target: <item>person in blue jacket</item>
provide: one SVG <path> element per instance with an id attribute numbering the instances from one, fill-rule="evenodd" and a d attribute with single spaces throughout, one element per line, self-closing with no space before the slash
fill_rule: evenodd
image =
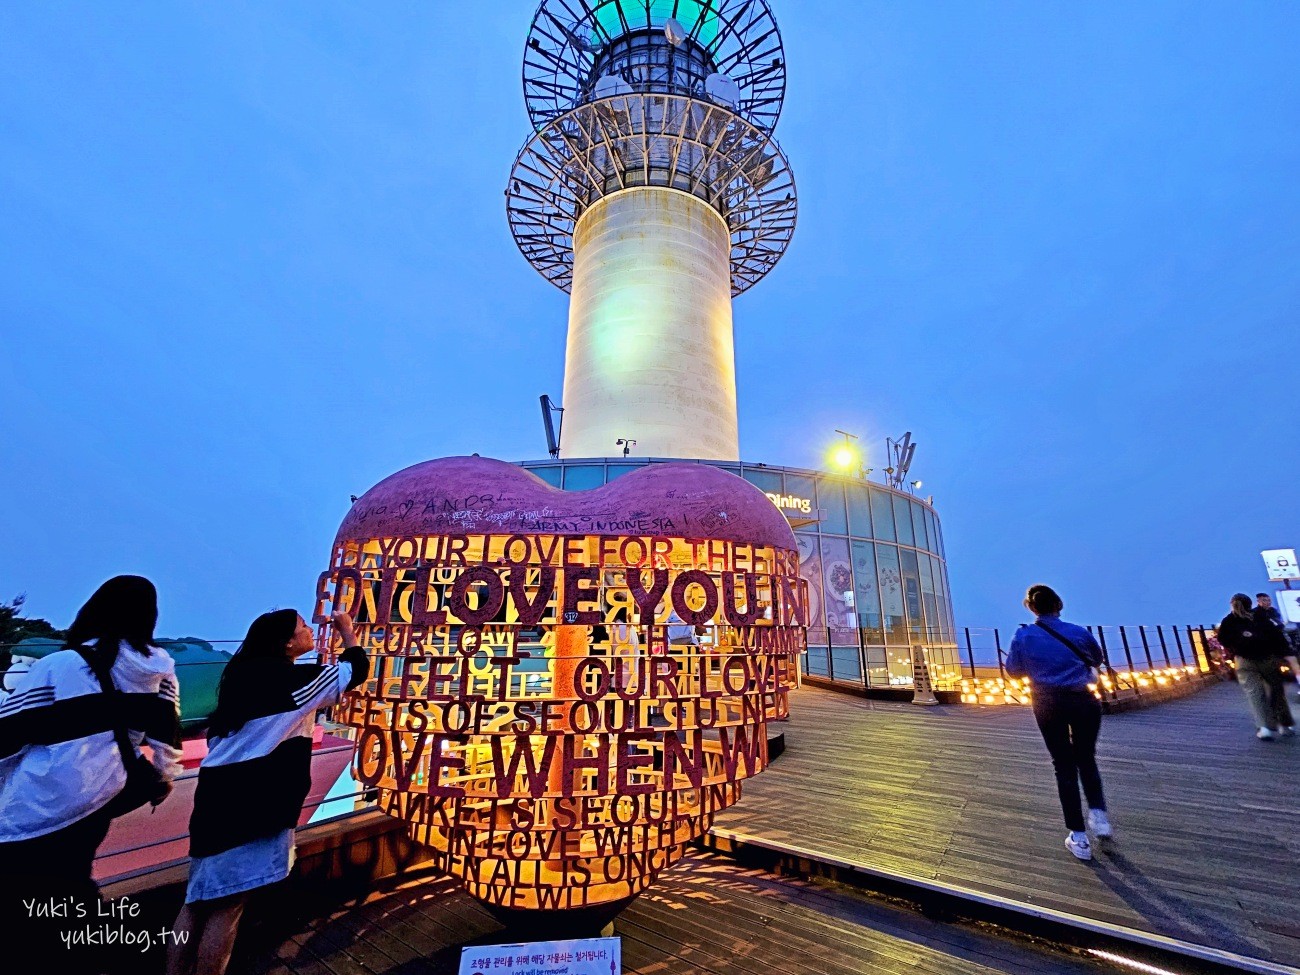
<path id="1" fill-rule="evenodd" d="M 1064 842 L 1068 850 L 1079 860 L 1092 860 L 1092 851 L 1087 829 L 1100 839 L 1112 836 L 1101 777 L 1096 760 L 1096 748 L 1101 722 L 1101 705 L 1088 685 L 1095 683 L 1094 671 L 1104 662 L 1101 648 L 1086 628 L 1060 620 L 1064 602 L 1054 590 L 1044 584 L 1029 587 L 1023 604 L 1038 617 L 1033 625 L 1022 625 L 1013 639 L 1005 665 L 1009 675 L 1030 680 L 1034 714 L 1054 767 L 1060 802 L 1069 834 Z M 1080 782 L 1089 807 L 1086 824 L 1079 792 Z"/>

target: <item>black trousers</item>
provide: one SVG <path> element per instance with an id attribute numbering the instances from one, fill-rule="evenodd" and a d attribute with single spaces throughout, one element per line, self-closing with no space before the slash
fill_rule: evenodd
<path id="1" fill-rule="evenodd" d="M 1053 763 L 1061 807 L 1067 828 L 1072 831 L 1085 831 L 1085 821 L 1079 790 L 1081 782 L 1090 809 L 1106 810 L 1103 787 L 1095 755 L 1102 714 L 1100 702 L 1088 691 L 1056 691 L 1035 689 L 1033 701 L 1035 718 Z"/>
<path id="2" fill-rule="evenodd" d="M 51 969 L 70 975 L 111 970 L 112 953 L 104 948 L 65 943 L 63 938 L 80 928 L 98 923 L 99 890 L 91 875 L 96 850 L 106 835 L 112 820 L 101 810 L 54 832 L 32 839 L 0 844 L 0 945 L 24 944 L 34 953 L 33 957 L 47 958 Z"/>

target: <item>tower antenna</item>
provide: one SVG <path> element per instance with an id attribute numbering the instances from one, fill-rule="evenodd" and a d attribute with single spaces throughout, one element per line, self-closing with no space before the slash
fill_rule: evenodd
<path id="1" fill-rule="evenodd" d="M 888 478 L 892 487 L 901 490 L 905 482 L 915 454 L 916 446 L 911 439 L 912 435 L 910 431 L 905 433 L 901 439 L 895 440 L 887 437 L 887 455 L 893 459 L 893 466 L 888 472 Z"/>

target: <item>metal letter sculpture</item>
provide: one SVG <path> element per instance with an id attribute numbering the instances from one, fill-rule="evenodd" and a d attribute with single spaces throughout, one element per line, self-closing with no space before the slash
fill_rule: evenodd
<path id="1" fill-rule="evenodd" d="M 786 715 L 807 625 L 807 594 L 789 525 L 761 491 L 736 476 L 706 465 L 656 464 L 593 491 L 564 493 L 516 466 L 480 458 L 450 458 L 421 464 L 386 479 L 357 501 L 338 532 L 331 569 L 321 576 L 316 622 L 338 607 L 352 611 L 373 664 L 371 678 L 336 709 L 339 719 L 358 729 L 357 779 L 379 792 L 381 809 L 404 820 L 413 839 L 434 849 L 434 864 L 491 907 L 526 911 L 595 908 L 622 903 L 638 894 L 709 828 L 714 814 L 739 799 L 741 781 L 767 766 L 766 722 Z"/>

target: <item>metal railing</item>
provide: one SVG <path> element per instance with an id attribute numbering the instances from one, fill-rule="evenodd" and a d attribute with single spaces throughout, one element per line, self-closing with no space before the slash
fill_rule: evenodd
<path id="1" fill-rule="evenodd" d="M 954 642 L 946 633 L 906 632 L 905 640 L 885 647 L 867 646 L 865 637 L 857 646 L 811 646 L 805 662 L 807 675 L 870 691 L 911 688 L 915 651 L 919 650 L 930 671 L 930 681 L 937 691 L 960 691 L 967 703 L 1028 703 L 1030 692 L 1028 682 L 1010 676 L 1005 669 L 1010 639 L 997 627 L 961 627 Z M 1102 650 L 1103 660 L 1096 691 L 1099 697 L 1108 701 L 1154 693 L 1166 685 L 1197 679 L 1219 678 L 1230 665 L 1216 639 L 1214 627 L 1193 624 L 1173 625 L 1088 625 Z"/>
<path id="2" fill-rule="evenodd" d="M 1193 679 L 1220 679 L 1231 665 L 1218 643 L 1214 627 L 1194 624 L 1161 625 L 1087 625 L 1101 649 L 1103 659 L 1095 694 L 1106 703 L 1160 693 L 1166 687 Z M 1025 703 L 1029 696 L 1028 685 L 1006 674 L 1007 647 L 998 628 L 966 628 L 962 629 L 963 669 L 969 695 L 983 703 L 1001 703 L 985 700 L 996 688 L 1004 690 L 1009 703 Z"/>

